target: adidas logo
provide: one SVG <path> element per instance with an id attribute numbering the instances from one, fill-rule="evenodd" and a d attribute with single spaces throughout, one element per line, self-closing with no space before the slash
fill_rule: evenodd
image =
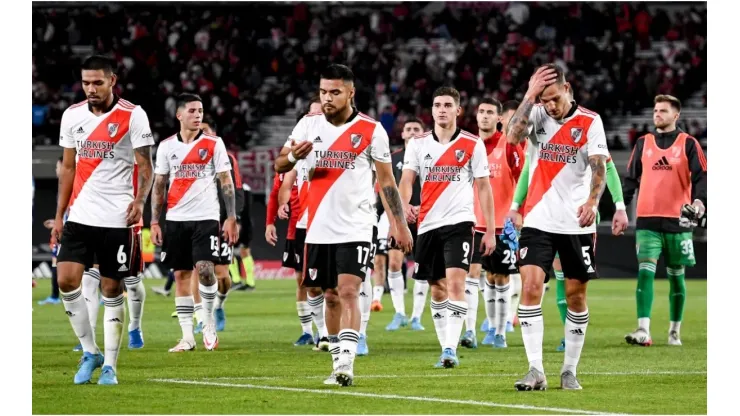
<path id="1" fill-rule="evenodd" d="M 361 292 L 359 295 L 361 297 L 367 297 L 367 294 L 365 292 Z"/>
<path id="2" fill-rule="evenodd" d="M 347 349 L 343 350 L 340 352 L 343 354 L 350 354 L 350 351 Z"/>
<path id="3" fill-rule="evenodd" d="M 313 143 L 322 143 L 322 141 L 320 137 L 318 135 L 313 141 Z"/>
<path id="4" fill-rule="evenodd" d="M 448 316 L 451 317 L 456 318 L 454 317 L 461 318 L 462 316 L 462 314 L 461 313 L 457 311 L 453 311 L 451 315 Z"/>
<path id="5" fill-rule="evenodd" d="M 462 263 L 468 265 L 469 265 L 469 262 L 467 258 L 466 258 L 464 259 L 463 259 Z"/>
<path id="6" fill-rule="evenodd" d="M 362 273 L 366 273 L 367 269 L 365 266 L 361 268 L 360 271 Z"/>
<path id="7" fill-rule="evenodd" d="M 470 295 L 472 293 L 470 291 L 466 289 L 465 292 L 466 295 Z"/>
<path id="8" fill-rule="evenodd" d="M 173 154 L 171 157 L 171 160 L 175 160 L 177 159 L 177 155 Z"/>
<path id="9" fill-rule="evenodd" d="M 109 322 L 113 322 L 122 323 L 122 321 L 118 318 L 113 318 L 106 321 Z"/>
<path id="10" fill-rule="evenodd" d="M 121 267 L 117 270 L 120 272 L 124 272 L 130 270 L 125 266 L 127 265 L 121 265 Z"/>
<path id="11" fill-rule="evenodd" d="M 442 318 L 441 314 L 437 313 L 436 312 L 433 316 L 433 319 L 440 319 Z"/>
<path id="12" fill-rule="evenodd" d="M 424 296 L 424 293 L 422 292 L 417 292 L 416 295 L 420 296 Z"/>
<path id="13" fill-rule="evenodd" d="M 520 326 L 523 327 L 531 327 L 531 324 L 527 323 L 529 322 L 523 321 L 525 322 L 521 321 L 520 322 Z"/>
<path id="14" fill-rule="evenodd" d="M 430 154 L 427 154 L 424 159 L 425 160 L 432 160 L 432 158 Z"/>
<path id="15" fill-rule="evenodd" d="M 77 131 L 76 130 L 76 134 L 84 134 L 85 132 L 83 128 L 84 127 L 79 127 Z"/>
<path id="16" fill-rule="evenodd" d="M 669 171 L 672 170 L 672 167 L 665 156 L 664 156 L 660 159 L 653 165 L 652 170 L 665 170 Z"/>
<path id="17" fill-rule="evenodd" d="M 572 330 L 569 332 L 574 335 L 584 335 L 584 332 L 579 328 Z"/>
<path id="18" fill-rule="evenodd" d="M 74 313 L 70 311 L 67 311 L 65 312 L 67 316 L 72 317 L 77 315 L 75 314 Z"/>
<path id="19" fill-rule="evenodd" d="M 500 303 L 505 303 L 505 300 L 503 299 L 498 299 L 497 302 Z"/>
<path id="20" fill-rule="evenodd" d="M 587 272 L 590 273 L 594 273 L 595 271 L 592 266 L 589 266 Z"/>
<path id="21" fill-rule="evenodd" d="M 545 135 L 546 133 L 545 129 L 542 127 L 538 129 L 537 128 L 536 133 L 538 135 Z"/>
<path id="22" fill-rule="evenodd" d="M 490 299 L 485 302 L 489 303 L 494 303 L 497 301 L 494 299 Z"/>

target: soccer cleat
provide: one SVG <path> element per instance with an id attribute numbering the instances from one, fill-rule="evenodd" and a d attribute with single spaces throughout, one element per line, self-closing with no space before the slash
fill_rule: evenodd
<path id="1" fill-rule="evenodd" d="M 37 302 L 40 305 L 45 305 L 49 304 L 52 305 L 56 305 L 61 303 L 61 301 L 59 298 L 55 298 L 51 296 L 50 296 L 45 299 Z"/>
<path id="2" fill-rule="evenodd" d="M 505 337 L 503 334 L 497 334 L 494 336 L 493 347 L 496 348 L 507 348 L 507 345 Z"/>
<path id="3" fill-rule="evenodd" d="M 224 331 L 225 327 L 225 312 L 223 308 L 219 309 L 215 309 L 214 313 L 216 322 L 216 329 L 219 333 L 220 332 Z"/>
<path id="4" fill-rule="evenodd" d="M 314 351 L 321 351 L 328 352 L 329 348 L 329 341 L 328 337 L 323 337 L 319 339 L 317 343 L 313 348 Z"/>
<path id="5" fill-rule="evenodd" d="M 194 334 L 200 334 L 203 330 L 203 323 L 201 322 L 197 322 L 197 323 L 194 327 L 194 331 L 193 329 Z"/>
<path id="6" fill-rule="evenodd" d="M 520 391 L 543 390 L 547 390 L 547 383 L 545 374 L 544 374 L 535 368 L 533 366 L 526 375 L 521 379 L 515 382 L 515 388 Z"/>
<path id="7" fill-rule="evenodd" d="M 482 342 L 482 345 L 493 345 L 496 333 L 496 328 L 492 328 L 487 331 L 487 332 Z"/>
<path id="8" fill-rule="evenodd" d="M 414 317 L 410 322 L 410 329 L 414 331 L 424 331 L 425 329 L 421 324 L 420 318 L 416 317 Z"/>
<path id="9" fill-rule="evenodd" d="M 168 296 L 170 295 L 170 291 L 165 289 L 164 286 L 159 286 L 155 287 L 152 287 L 151 290 L 156 294 L 167 297 Z"/>
<path id="10" fill-rule="evenodd" d="M 399 329 L 401 327 L 406 327 L 408 324 L 408 320 L 406 316 L 399 313 L 396 313 L 393 318 L 391 322 L 387 325 L 385 329 L 388 331 L 395 331 Z"/>
<path id="11" fill-rule="evenodd" d="M 177 312 L 176 311 L 172 313 L 171 316 L 173 318 L 178 318 Z"/>
<path id="12" fill-rule="evenodd" d="M 218 346 L 219 341 L 216 329 L 214 324 L 210 323 L 203 325 L 203 330 L 202 332 L 203 336 L 203 340 L 204 346 L 206 350 L 211 351 L 215 350 Z"/>
<path id="13" fill-rule="evenodd" d="M 638 328 L 637 330 L 625 336 L 625 339 L 628 344 L 634 345 L 649 346 L 653 343 L 651 338 L 649 334 L 646 330 L 642 328 Z"/>
<path id="14" fill-rule="evenodd" d="M 360 334 L 359 341 L 357 346 L 356 355 L 359 356 L 365 356 L 369 354 L 369 349 L 367 345 L 366 335 L 364 335 Z"/>
<path id="15" fill-rule="evenodd" d="M 74 384 L 85 384 L 91 381 L 93 371 L 103 365 L 104 357 L 101 353 L 93 354 L 88 352 L 84 352 L 79 362 L 78 370 L 74 377 Z"/>
<path id="16" fill-rule="evenodd" d="M 681 346 L 682 344 L 679 333 L 676 331 L 672 331 L 669 333 L 668 344 L 668 345 L 675 346 Z"/>
<path id="17" fill-rule="evenodd" d="M 514 324 L 513 326 L 512 322 L 507 321 L 506 328 L 506 332 L 509 333 L 514 332 Z"/>
<path id="18" fill-rule="evenodd" d="M 561 374 L 561 389 L 566 390 L 582 390 L 582 387 L 577 379 L 571 371 L 567 371 Z"/>
<path id="19" fill-rule="evenodd" d="M 98 385 L 117 385 L 118 382 L 115 370 L 110 366 L 105 365 L 102 369 L 101 375 L 98 381 Z"/>
<path id="20" fill-rule="evenodd" d="M 79 352 L 83 351 L 83 349 L 81 343 L 79 343 L 74 347 L 73 348 L 72 352 Z"/>
<path id="21" fill-rule="evenodd" d="M 307 333 L 303 333 L 299 338 L 294 344 L 294 346 L 312 345 L 314 340 L 312 334 Z"/>
<path id="22" fill-rule="evenodd" d="M 168 350 L 168 352 L 173 353 L 178 352 L 182 352 L 195 350 L 196 346 L 194 341 L 180 340 L 179 340 L 177 345 L 174 347 Z"/>
<path id="23" fill-rule="evenodd" d="M 478 345 L 477 340 L 475 333 L 474 334 L 472 330 L 467 330 L 463 335 L 460 340 L 460 345 L 466 348 L 475 349 L 476 349 Z"/>
<path id="24" fill-rule="evenodd" d="M 380 301 L 374 300 L 371 304 L 371 311 L 376 312 L 381 312 L 383 309 L 383 307 Z"/>
<path id="25" fill-rule="evenodd" d="M 489 331 L 489 324 L 488 319 L 484 319 L 483 322 L 480 327 L 480 331 L 481 333 L 485 333 Z"/>
<path id="26" fill-rule="evenodd" d="M 443 362 L 440 356 L 440 359 L 435 363 L 434 368 L 444 368 Z"/>
<path id="27" fill-rule="evenodd" d="M 442 355 L 440 359 L 444 368 L 453 368 L 459 366 L 459 361 L 455 353 L 451 348 L 447 348 L 443 350 Z"/>
<path id="28" fill-rule="evenodd" d="M 353 385 L 353 369 L 351 363 L 344 363 L 338 365 L 334 373 L 338 385 L 346 387 Z"/>
<path id="29" fill-rule="evenodd" d="M 335 373 L 333 371 L 332 374 L 322 382 L 325 385 L 337 385 L 339 384 L 336 379 Z"/>
<path id="30" fill-rule="evenodd" d="M 565 338 L 562 338 L 560 343 L 556 349 L 557 352 L 564 352 L 565 350 Z"/>
<path id="31" fill-rule="evenodd" d="M 129 342 L 128 349 L 140 349 L 144 347 L 143 333 L 140 328 L 129 331 Z"/>

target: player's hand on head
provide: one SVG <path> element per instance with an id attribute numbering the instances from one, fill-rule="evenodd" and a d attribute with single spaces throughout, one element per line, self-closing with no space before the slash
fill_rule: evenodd
<path id="1" fill-rule="evenodd" d="M 275 247 L 278 240 L 276 232 L 276 228 L 275 225 L 271 224 L 266 227 L 265 236 L 267 243 Z"/>
<path id="2" fill-rule="evenodd" d="M 281 206 L 278 210 L 278 217 L 281 219 L 285 220 L 289 219 L 289 205 L 286 203 Z"/>
<path id="3" fill-rule="evenodd" d="M 162 236 L 162 232 L 161 228 L 158 223 L 152 223 L 150 226 L 150 239 L 152 243 L 158 246 L 161 246 L 163 241 Z"/>
<path id="4" fill-rule="evenodd" d="M 557 72 L 553 69 L 542 66 L 536 70 L 534 74 L 530 78 L 528 89 L 528 94 L 535 97 L 541 95 L 545 88 L 550 85 L 554 83 L 557 79 Z"/>
<path id="5" fill-rule="evenodd" d="M 612 225 L 612 234 L 615 236 L 623 235 L 628 226 L 629 221 L 625 210 L 617 210 L 613 216 Z"/>
<path id="6" fill-rule="evenodd" d="M 596 206 L 589 202 L 587 202 L 578 208 L 577 214 L 580 227 L 586 227 L 591 226 L 594 222 L 596 218 Z"/>

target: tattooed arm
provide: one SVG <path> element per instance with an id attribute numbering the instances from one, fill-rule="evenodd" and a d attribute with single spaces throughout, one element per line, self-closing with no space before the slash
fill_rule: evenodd
<path id="1" fill-rule="evenodd" d="M 607 156 L 598 154 L 589 156 L 589 164 L 592 172 L 592 176 L 590 188 L 590 193 L 587 202 L 579 207 L 577 214 L 580 227 L 586 227 L 591 226 L 595 220 L 600 198 L 606 186 L 606 164 Z"/>
<path id="2" fill-rule="evenodd" d="M 403 206 L 399 192 L 395 182 L 395 178 L 393 174 L 391 164 L 378 162 L 375 162 L 378 182 L 380 189 L 381 197 L 385 210 L 390 213 L 398 228 L 407 227 Z"/>
<path id="3" fill-rule="evenodd" d="M 235 200 L 235 191 L 234 184 L 232 180 L 231 175 L 229 171 L 225 171 L 217 174 L 223 196 L 224 196 L 224 204 L 226 209 L 227 217 L 236 219 Z"/>
<path id="4" fill-rule="evenodd" d="M 151 224 L 154 225 L 159 223 L 162 210 L 166 194 L 166 184 L 168 180 L 168 174 L 156 174 L 152 191 L 151 212 Z"/>
<path id="5" fill-rule="evenodd" d="M 535 97 L 532 97 L 525 95 L 524 99 L 510 120 L 507 128 L 506 135 L 508 143 L 516 145 L 525 140 L 528 135 L 530 127 L 532 124 L 529 119 L 535 104 Z"/>

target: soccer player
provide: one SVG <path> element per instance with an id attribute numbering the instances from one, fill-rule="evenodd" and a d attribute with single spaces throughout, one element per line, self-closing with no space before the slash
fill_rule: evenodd
<path id="1" fill-rule="evenodd" d="M 354 376 L 353 367 L 359 336 L 360 318 L 358 296 L 361 284 L 366 276 L 367 261 L 372 247 L 373 227 L 377 220 L 373 204 L 373 179 L 372 164 L 376 166 L 377 178 L 388 205 L 387 210 L 393 218 L 392 236 L 402 249 L 409 251 L 412 245 L 411 236 L 403 214 L 403 209 L 390 166 L 390 153 L 387 134 L 378 122 L 357 111 L 351 104 L 355 93 L 353 72 L 345 65 L 331 64 L 321 72 L 319 89 L 323 115 L 307 115 L 298 122 L 275 164 L 276 172 L 288 172 L 298 159 L 306 159 L 309 171 L 308 220 L 304 266 L 304 286 L 323 288 L 326 302 L 326 319 L 334 372 L 325 383 L 336 382 L 343 386 L 351 386 Z"/>
<path id="2" fill-rule="evenodd" d="M 389 248 L 387 257 L 388 261 L 389 278 L 388 282 L 395 311 L 392 322 L 387 326 L 385 330 L 393 331 L 409 324 L 406 317 L 404 295 L 404 277 L 402 273 L 402 269 L 405 256 L 403 252 L 396 248 Z M 391 163 L 397 184 L 399 184 L 402 176 L 406 145 L 412 137 L 421 135 L 424 131 L 424 124 L 419 119 L 411 118 L 404 123 L 401 136 L 404 141 L 404 148 L 391 154 Z M 414 280 L 413 292 L 414 296 L 412 315 L 410 325 L 410 330 L 425 330 L 421 323 L 421 318 L 429 289 L 429 285 L 426 281 Z M 376 281 L 373 296 L 373 304 L 382 307 L 380 301 L 385 283 L 385 257 L 376 256 L 376 275 L 382 277 Z M 410 204 L 418 210 L 420 203 L 421 186 L 419 181 L 415 181 L 413 186 Z M 416 241 L 417 228 L 415 223 L 408 223 L 414 241 Z M 381 222 L 379 222 L 379 241 L 387 233 L 388 227 L 380 227 Z M 391 226 L 387 219 L 381 224 Z M 377 274 L 377 270 L 383 270 L 381 274 Z M 380 248 L 378 254 L 384 253 Z"/>
<path id="3" fill-rule="evenodd" d="M 695 265 L 692 230 L 692 217 L 700 218 L 704 216 L 707 197 L 706 157 L 696 139 L 677 128 L 676 123 L 680 116 L 681 102 L 671 95 L 657 95 L 654 101 L 653 119 L 656 130 L 638 139 L 628 163 L 628 173 L 625 179 L 625 204 L 631 203 L 635 190 L 640 189 L 637 202 L 636 243 L 639 268 L 636 294 L 638 329 L 624 337 L 629 344 L 647 346 L 651 345 L 650 321 L 653 298 L 653 283 L 660 253 L 664 254 L 670 288 L 669 301 L 670 320 L 668 345 L 681 346 L 680 329 L 686 297 L 685 276 L 685 267 Z M 683 215 L 684 206 L 692 212 L 690 216 Z"/>
<path id="4" fill-rule="evenodd" d="M 572 97 L 570 84 L 566 82 L 563 70 L 553 63 L 538 68 L 529 81 L 529 87 L 519 108 L 510 121 L 506 135 L 510 143 L 518 144 L 529 135 L 531 142 L 526 148 L 530 162 L 529 190 L 524 209 L 524 222 L 519 241 L 519 254 L 523 288 L 518 312 L 523 340 L 530 368 L 527 374 L 514 385 L 519 390 L 545 390 L 547 385 L 542 359 L 542 345 L 544 330 L 541 306 L 544 283 L 557 251 L 560 256 L 566 280 L 567 319 L 565 325 L 566 348 L 564 365 L 561 370 L 561 388 L 566 389 L 582 389 L 576 377 L 576 369 L 582 350 L 589 317 L 586 301 L 586 289 L 589 280 L 597 277 L 594 261 L 595 219 L 599 200 L 606 184 L 605 162 L 609 156 L 601 116 L 578 106 Z M 588 188 L 584 184 L 589 174 L 591 178 Z M 534 104 L 538 98 L 542 104 Z"/>
<path id="5" fill-rule="evenodd" d="M 432 112 L 434 122 L 433 130 L 416 137 L 409 141 L 406 151 L 400 189 L 407 219 L 418 224 L 418 238 L 414 258 L 416 263 L 414 279 L 429 281 L 432 293 L 431 306 L 435 328 L 442 351 L 437 367 L 453 368 L 459 364 L 456 350 L 468 308 L 465 293 L 466 278 L 474 251 L 480 249 L 486 257 L 494 252 L 496 246 L 494 228 L 487 229 L 480 241 L 480 247 L 473 247 L 473 227 L 475 222 L 473 185 L 478 189 L 479 201 L 487 223 L 494 224 L 494 205 L 484 144 L 478 137 L 457 127 L 456 119 L 460 112 L 460 96 L 458 91 L 450 87 L 440 87 L 434 93 Z M 421 184 L 421 204 L 418 211 L 409 205 L 413 183 L 418 174 Z"/>
<path id="6" fill-rule="evenodd" d="M 59 185 L 57 211 L 51 235 L 53 245 L 60 244 L 57 255 L 58 283 L 66 313 L 84 351 L 73 383 L 83 384 L 91 381 L 93 371 L 102 365 L 102 372 L 97 384 L 117 385 L 117 363 L 125 316 L 123 301 L 123 281 L 140 263 L 140 253 L 132 226 L 140 221 L 144 205 L 152 184 L 151 148 L 153 139 L 146 114 L 142 108 L 118 97 L 112 92 L 117 80 L 114 70 L 115 62 L 103 56 L 91 56 L 82 63 L 82 84 L 87 100 L 69 107 L 62 116 L 60 136 L 60 144 L 64 149 Z M 100 267 L 100 279 L 104 305 L 104 333 L 105 357 L 99 350 L 94 339 L 85 300 L 82 295 L 82 276 L 86 267 L 91 267 L 95 256 Z M 63 217 L 68 210 L 67 223 L 63 222 Z M 138 174 L 134 170 L 134 162 L 138 167 Z M 134 187 L 134 174 L 138 185 Z"/>
<path id="7" fill-rule="evenodd" d="M 61 300 L 59 296 L 59 289 L 57 277 L 57 255 L 58 245 L 50 243 L 50 247 L 52 256 L 52 274 L 51 278 L 52 290 L 50 296 L 45 299 L 37 302 L 40 305 L 51 304 L 53 305 L 60 304 Z M 59 180 L 60 174 L 61 171 L 63 158 L 61 156 L 56 163 L 56 175 Z M 49 219 L 44 222 L 44 227 L 51 231 L 54 227 L 55 219 Z"/>
<path id="8" fill-rule="evenodd" d="M 205 134 L 200 128 L 203 115 L 202 100 L 198 95 L 184 93 L 177 97 L 177 117 L 181 125 L 179 133 L 160 142 L 157 151 L 154 188 L 152 194 L 151 238 L 153 243 L 162 246 L 162 259 L 170 267 L 174 269 L 176 278 L 176 295 L 175 302 L 183 337 L 169 352 L 179 352 L 193 350 L 195 346 L 193 327 L 194 302 L 190 279 L 195 267 L 199 278 L 199 289 L 205 315 L 202 332 L 204 345 L 207 350 L 214 350 L 218 344 L 213 312 L 218 285 L 213 266 L 219 262 L 221 248 L 219 234 L 223 232 L 226 242 L 232 246 L 237 240 L 235 201 L 235 189 L 230 175 L 231 165 L 223 141 L 218 137 Z M 218 179 L 225 202 L 227 217 L 221 230 L 219 224 L 219 205 L 216 179 Z M 164 238 L 159 222 L 166 193 L 167 197 L 166 225 Z M 169 178 L 169 191 L 165 188 Z"/>
<path id="9" fill-rule="evenodd" d="M 506 244 L 497 244 L 496 251 L 489 256 L 482 256 L 481 251 L 477 249 L 481 244 L 481 239 L 488 228 L 494 228 L 496 236 L 502 234 L 505 220 L 523 164 L 524 156 L 520 145 L 508 143 L 502 133 L 497 131 L 497 125 L 501 118 L 502 105 L 497 99 L 485 98 L 480 101 L 476 115 L 480 138 L 484 143 L 489 171 L 489 179 L 494 198 L 495 214 L 495 223 L 489 225 L 478 201 L 478 190 L 474 188 L 476 219 L 474 249 L 469 273 L 466 279 L 466 300 L 468 304 L 468 313 L 466 319 L 467 330 L 461 339 L 461 345 L 470 348 L 477 348 L 477 338 L 475 333 L 478 304 L 478 286 L 481 267 L 487 271 L 484 295 L 486 314 L 489 329 L 483 341 L 484 345 L 492 345 L 496 348 L 507 348 L 505 333 L 511 297 L 509 275 L 518 272 L 516 250 L 511 248 Z"/>

